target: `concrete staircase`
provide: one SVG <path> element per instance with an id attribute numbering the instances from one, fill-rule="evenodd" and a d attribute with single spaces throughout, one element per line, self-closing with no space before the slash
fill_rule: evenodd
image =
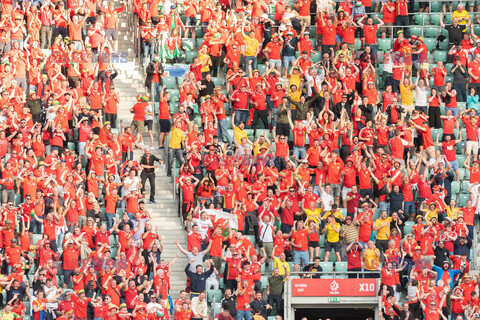
<path id="1" fill-rule="evenodd" d="M 166 168 L 159 168 L 156 172 L 156 183 L 155 194 L 156 204 L 152 204 L 148 203 L 150 192 L 150 186 L 148 182 L 146 188 L 146 199 L 147 207 L 152 217 L 151 223 L 158 229 L 158 233 L 162 236 L 163 240 L 164 249 L 161 256 L 165 261 L 171 261 L 179 251 L 174 241 L 178 239 L 183 248 L 187 248 L 186 233 L 183 227 L 182 220 L 179 214 L 178 203 L 178 199 L 174 198 L 172 178 L 166 176 Z M 128 26 L 127 17 L 131 12 L 127 13 L 123 12 L 120 17 L 119 38 L 119 52 L 123 53 L 128 52 L 128 62 L 118 64 L 118 68 L 119 74 L 114 81 L 116 89 L 120 92 L 120 102 L 118 110 L 118 119 L 123 121 L 125 127 L 130 125 L 133 115 L 128 111 L 136 102 L 136 96 L 140 94 L 145 94 L 144 79 L 143 71 L 139 66 L 139 60 L 135 57 L 134 48 L 134 38 L 133 34 Z M 170 293 L 173 299 L 178 298 L 180 290 L 185 289 L 186 283 L 186 276 L 184 270 L 187 263 L 186 257 L 181 252 L 179 257 L 172 269 L 170 281 L 171 286 Z M 164 152 L 158 149 L 158 137 L 157 128 L 158 118 L 156 117 L 154 121 L 154 135 L 155 149 L 151 152 L 159 157 L 166 159 Z M 143 150 L 134 150 L 134 159 L 138 160 L 143 153 Z M 146 131 L 143 137 L 147 146 L 150 146 L 150 141 Z"/>

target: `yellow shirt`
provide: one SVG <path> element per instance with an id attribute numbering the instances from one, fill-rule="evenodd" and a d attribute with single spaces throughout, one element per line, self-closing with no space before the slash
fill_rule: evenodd
<path id="1" fill-rule="evenodd" d="M 406 105 L 414 105 L 413 98 L 413 92 L 412 87 L 410 84 L 409 87 L 405 87 L 403 83 L 401 84 L 400 85 L 400 90 L 401 104 Z"/>
<path id="2" fill-rule="evenodd" d="M 338 211 L 328 211 L 323 215 L 322 219 L 327 219 L 328 216 L 332 214 L 333 214 L 333 215 L 335 219 L 344 220 L 344 218 L 341 212 L 342 211 L 336 210 Z"/>
<path id="3" fill-rule="evenodd" d="M 199 53 L 198 58 L 202 65 L 201 72 L 206 72 L 210 71 L 209 61 L 211 60 L 210 56 L 207 54 L 205 54 Z"/>
<path id="4" fill-rule="evenodd" d="M 292 74 L 289 78 L 289 89 L 293 83 L 297 88 L 297 92 L 300 88 L 301 81 L 302 77 L 302 75 L 300 72 L 296 74 Z"/>
<path id="5" fill-rule="evenodd" d="M 259 44 L 258 40 L 254 37 L 255 38 L 250 38 L 249 36 L 245 36 L 244 39 L 244 40 L 246 44 L 245 56 L 249 56 L 251 57 L 256 56 L 258 48 L 259 48 Z"/>
<path id="6" fill-rule="evenodd" d="M 296 91 L 292 92 L 290 91 L 288 94 L 289 97 L 291 97 L 291 99 L 297 102 L 301 101 L 300 100 L 301 95 L 301 91 L 297 89 Z M 291 104 L 291 109 L 294 110 L 296 109 L 296 106 L 293 104 Z"/>
<path id="7" fill-rule="evenodd" d="M 459 20 L 458 23 L 460 25 L 466 25 L 468 19 L 469 21 L 470 17 L 467 11 L 465 10 L 461 11 L 463 12 L 458 12 L 457 10 L 452 13 L 452 21 L 453 19 L 453 18 L 457 18 Z M 461 21 L 460 21 L 461 19 L 465 19 Z"/>
<path id="8" fill-rule="evenodd" d="M 448 205 L 446 208 L 447 217 L 448 216 L 452 221 L 457 219 L 459 215 L 462 215 L 462 213 L 459 209 L 459 208 L 454 207 L 452 210 Z"/>
<path id="9" fill-rule="evenodd" d="M 306 209 L 305 212 L 307 216 L 306 223 L 305 223 L 308 227 L 309 220 L 313 220 L 316 224 L 317 222 L 318 224 L 321 213 L 321 208 L 318 208 L 314 210 L 313 211 L 309 209 Z"/>
<path id="10" fill-rule="evenodd" d="M 239 128 L 235 126 L 233 129 L 236 142 L 239 144 L 241 144 L 241 139 L 246 138 L 248 138 L 246 131 Z"/>
<path id="11" fill-rule="evenodd" d="M 327 242 L 334 243 L 339 241 L 339 232 L 335 231 L 334 228 L 334 227 L 338 230 L 340 231 L 341 228 L 339 223 L 335 222 L 333 226 L 333 227 L 329 224 L 327 224 L 326 228 L 328 232 Z"/>
<path id="12" fill-rule="evenodd" d="M 437 209 L 433 209 L 435 210 L 428 210 L 426 213 L 425 218 L 429 223 L 431 219 L 435 217 L 437 220 L 438 222 L 438 212 L 439 210 Z"/>
<path id="13" fill-rule="evenodd" d="M 181 147 L 181 142 L 184 141 L 185 137 L 185 133 L 181 129 L 174 127 L 176 128 L 173 128 L 170 139 L 169 148 L 176 149 L 180 149 Z"/>
<path id="14" fill-rule="evenodd" d="M 376 238 L 379 240 L 388 240 L 388 239 L 390 232 L 390 224 L 392 220 L 392 218 L 390 217 L 385 218 L 387 219 L 380 219 L 380 218 L 375 221 L 375 227 L 379 227 L 384 224 L 387 223 L 387 225 L 378 230 L 377 229 L 377 233 Z"/>
<path id="15" fill-rule="evenodd" d="M 379 253 L 379 250 L 375 248 L 376 249 L 369 249 L 367 248 L 365 252 L 364 262 L 364 266 L 365 270 L 376 270 L 376 266 L 377 268 L 379 264 L 379 259 L 380 255 L 378 256 L 377 257 L 376 252 Z"/>
<path id="16" fill-rule="evenodd" d="M 286 273 L 286 272 L 290 272 L 289 266 L 287 261 L 283 262 L 279 259 L 281 258 L 274 258 L 274 269 L 277 268 L 279 269 L 279 275 L 282 275 Z M 272 273 L 273 275 L 273 272 Z"/>
<path id="17" fill-rule="evenodd" d="M 268 149 L 270 145 L 266 141 L 262 144 L 258 144 L 254 147 L 253 152 L 254 156 L 256 156 L 259 152 L 262 146 L 263 147 L 264 147 Z"/>

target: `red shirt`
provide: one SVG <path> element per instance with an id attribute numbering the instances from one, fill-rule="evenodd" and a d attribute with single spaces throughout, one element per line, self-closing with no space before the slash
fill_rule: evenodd
<path id="1" fill-rule="evenodd" d="M 377 25 L 373 25 L 369 26 L 368 25 L 364 25 L 363 28 L 365 36 L 365 44 L 376 44 L 377 42 L 377 37 L 376 35 L 378 27 Z"/>

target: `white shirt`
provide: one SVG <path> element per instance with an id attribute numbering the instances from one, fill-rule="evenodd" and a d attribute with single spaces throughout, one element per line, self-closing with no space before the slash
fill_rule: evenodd
<path id="1" fill-rule="evenodd" d="M 44 289 L 45 293 L 46 292 L 49 290 L 52 290 L 47 294 L 46 294 L 45 298 L 48 299 L 54 298 L 57 294 L 57 289 L 54 285 L 50 288 L 48 288 L 45 284 Z M 45 308 L 58 308 L 58 304 L 57 302 L 53 303 L 49 303 L 47 302 L 45 306 L 47 307 Z"/>
<path id="2" fill-rule="evenodd" d="M 332 196 L 331 195 L 327 193 L 322 189 L 321 196 L 321 200 L 323 204 L 324 208 L 324 211 L 330 211 L 332 208 L 332 204 L 334 200 Z"/>
<path id="3" fill-rule="evenodd" d="M 123 185 L 126 193 L 130 193 L 133 191 L 138 191 L 138 185 L 140 181 L 140 180 L 137 176 L 132 179 L 131 179 L 128 177 L 125 178 L 124 183 Z M 128 185 L 130 185 L 130 187 L 125 187 Z"/>
<path id="4" fill-rule="evenodd" d="M 199 229 L 199 233 L 202 235 L 202 239 L 206 239 L 205 238 L 207 235 L 209 228 L 213 228 L 213 225 L 210 219 L 205 220 L 199 219 L 198 219 L 194 221 L 197 225 Z"/>
<path id="5" fill-rule="evenodd" d="M 307 73 L 306 72 L 305 77 L 307 81 L 307 95 L 309 96 L 313 96 L 312 88 L 314 87 L 314 82 L 317 88 L 317 92 L 321 91 L 321 85 L 324 79 L 324 71 L 322 68 L 321 71 L 315 78 L 310 75 Z M 314 81 L 315 79 L 315 83 Z"/>
<path id="6" fill-rule="evenodd" d="M 428 106 L 427 93 L 427 87 L 425 86 L 422 88 L 418 86 L 416 88 L 416 105 L 419 106 Z"/>
<path id="7" fill-rule="evenodd" d="M 260 231 L 260 240 L 264 242 L 265 243 L 272 243 L 273 241 L 273 221 L 271 221 L 267 224 L 266 224 L 261 220 L 259 221 Z"/>
<path id="8" fill-rule="evenodd" d="M 149 112 L 153 112 L 153 106 L 152 104 L 148 104 L 145 109 L 145 116 L 144 120 L 146 121 L 151 120 L 153 120 L 153 113 L 152 115 L 148 115 Z"/>

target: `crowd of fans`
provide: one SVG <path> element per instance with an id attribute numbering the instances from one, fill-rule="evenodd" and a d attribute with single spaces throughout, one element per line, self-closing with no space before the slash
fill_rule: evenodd
<path id="1" fill-rule="evenodd" d="M 480 179 L 479 148 L 480 40 L 474 29 L 480 22 L 469 2 L 469 13 L 461 3 L 455 9 L 444 3 L 437 40 L 449 42 L 443 60 L 433 58 L 423 38 L 409 31 L 415 15 L 415 2 L 402 0 L 375 3 L 369 0 L 332 2 L 327 0 L 217 2 L 186 0 L 182 3 L 136 0 L 132 3 L 40 1 L 2 1 L 0 25 L 0 157 L 2 218 L 0 222 L 1 274 L 0 317 L 4 320 L 17 318 L 41 320 L 132 319 L 210 319 L 227 320 L 282 319 L 284 282 L 291 277 L 347 276 L 380 278 L 384 320 L 474 319 L 480 314 L 477 282 L 469 273 L 476 234 Z M 162 260 L 163 244 L 147 208 L 145 196 L 155 204 L 155 171 L 165 161 L 168 176 L 174 176 L 181 198 L 181 213 L 187 232 L 187 249 L 177 242 L 178 250 L 189 259 L 185 271 L 188 286 L 171 302 L 170 275 L 178 256 L 171 261 Z M 138 30 L 147 94 L 140 94 L 130 110 L 134 117 L 129 127 L 117 118 L 120 99 L 114 84 L 126 55 L 119 50 L 119 15 L 129 6 L 125 14 L 132 15 Z M 163 83 L 170 80 L 163 66 L 190 57 L 183 47 L 192 40 L 199 48 L 185 77 L 179 78 L 179 97 Z M 221 211 L 237 218 L 234 226 L 209 214 Z M 157 115 L 159 120 L 159 156 L 152 154 Z M 418 12 L 428 12 L 431 2 L 420 2 Z M 394 39 L 388 51 L 378 48 L 386 39 Z M 134 149 L 145 150 L 139 159 L 133 157 Z M 146 127 L 151 147 L 142 139 Z M 151 191 L 144 191 L 148 179 Z"/>

